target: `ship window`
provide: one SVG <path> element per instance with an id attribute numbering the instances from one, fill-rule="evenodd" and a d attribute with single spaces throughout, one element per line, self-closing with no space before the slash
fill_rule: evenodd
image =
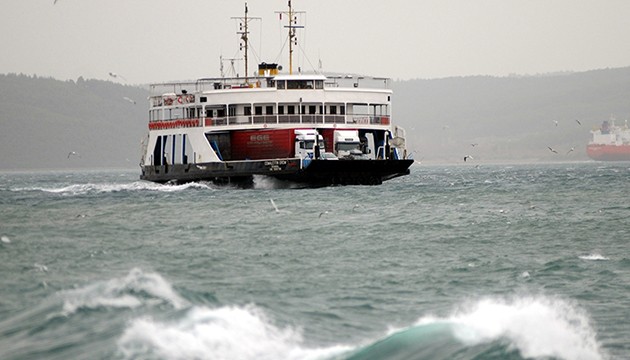
<path id="1" fill-rule="evenodd" d="M 255 109 L 255 115 L 259 115 L 258 116 L 263 114 L 262 107 L 263 106 L 256 106 Z"/>
<path id="2" fill-rule="evenodd" d="M 231 117 L 236 116 L 236 106 L 234 105 L 230 105 L 228 111 L 229 115 L 227 115 Z"/>
<path id="3" fill-rule="evenodd" d="M 251 111 L 251 106 L 245 106 L 244 109 L 244 115 L 246 116 L 250 116 L 252 114 Z"/>
<path id="4" fill-rule="evenodd" d="M 340 107 L 340 115 L 345 115 L 345 107 L 346 106 L 342 105 Z"/>
<path id="5" fill-rule="evenodd" d="M 295 106 L 293 105 L 288 105 L 287 108 L 287 112 L 290 116 L 291 115 L 295 114 Z"/>
<path id="6" fill-rule="evenodd" d="M 323 89 L 324 85 L 324 81 L 322 80 L 316 80 L 315 83 L 315 88 L 318 89 Z"/>
<path id="7" fill-rule="evenodd" d="M 336 115 L 337 113 L 337 106 L 333 105 L 331 105 L 329 109 L 329 113 L 332 115 Z"/>
<path id="8" fill-rule="evenodd" d="M 284 107 L 283 105 L 279 105 L 278 108 L 278 114 L 280 115 L 284 115 Z"/>
<path id="9" fill-rule="evenodd" d="M 305 114 L 305 105 L 301 105 L 300 108 L 300 114 Z"/>
<path id="10" fill-rule="evenodd" d="M 266 106 L 266 115 L 273 115 L 274 111 L 273 113 L 273 106 Z"/>
<path id="11" fill-rule="evenodd" d="M 277 81 L 277 89 L 285 89 L 286 87 L 286 81 L 282 80 L 281 81 Z"/>
<path id="12" fill-rule="evenodd" d="M 320 114 L 324 114 L 325 112 L 325 107 L 321 105 L 319 107 L 319 112 Z"/>
<path id="13" fill-rule="evenodd" d="M 200 98 L 200 102 L 204 103 L 207 102 L 207 97 L 203 96 L 201 97 Z"/>
<path id="14" fill-rule="evenodd" d="M 309 114 L 316 114 L 316 106 L 314 105 L 310 105 L 309 108 Z"/>

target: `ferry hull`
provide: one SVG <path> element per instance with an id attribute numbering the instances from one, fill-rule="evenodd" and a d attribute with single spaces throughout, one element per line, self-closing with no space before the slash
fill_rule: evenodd
<path id="1" fill-rule="evenodd" d="M 592 144 L 587 146 L 587 154 L 591 159 L 599 161 L 630 161 L 630 145 L 608 145 Z"/>
<path id="2" fill-rule="evenodd" d="M 336 185 L 378 185 L 387 180 L 409 174 L 409 168 L 414 161 L 410 159 L 402 160 L 314 160 L 306 164 L 301 164 L 301 160 L 296 158 L 278 159 L 239 161 L 230 161 L 214 163 L 154 166 L 143 166 L 141 179 L 161 183 L 184 183 L 202 181 L 208 181 L 219 184 L 235 184 L 247 187 L 252 184 L 253 175 L 262 175 L 274 177 L 278 179 L 299 183 L 306 186 L 313 187 Z"/>

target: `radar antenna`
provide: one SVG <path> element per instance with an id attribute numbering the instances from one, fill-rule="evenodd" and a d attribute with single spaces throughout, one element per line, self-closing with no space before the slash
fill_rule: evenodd
<path id="1" fill-rule="evenodd" d="M 293 11 L 291 0 L 289 0 L 288 5 L 289 11 L 276 11 L 280 16 L 280 20 L 282 20 L 282 14 L 287 15 L 288 19 L 288 25 L 284 27 L 289 30 L 289 40 L 288 38 L 289 46 L 289 74 L 293 74 L 293 46 L 297 46 L 298 42 L 296 33 L 296 29 L 300 28 L 304 28 L 304 26 L 298 25 L 298 14 L 302 14 L 306 12 L 300 11 Z"/>
<path id="2" fill-rule="evenodd" d="M 248 57 L 249 35 L 249 22 L 253 20 L 261 20 L 261 17 L 248 17 L 248 7 L 246 2 L 245 4 L 245 10 L 244 17 L 234 17 L 232 18 L 240 21 L 238 34 L 243 42 L 240 45 L 240 50 L 244 51 L 245 73 L 245 82 L 248 83 L 249 72 L 248 71 Z"/>

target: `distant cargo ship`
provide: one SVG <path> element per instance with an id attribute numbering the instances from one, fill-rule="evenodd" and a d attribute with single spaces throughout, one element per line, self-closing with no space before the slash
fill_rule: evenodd
<path id="1" fill-rule="evenodd" d="M 624 126 L 615 126 L 615 120 L 612 116 L 610 121 L 604 121 L 599 129 L 591 131 L 591 139 L 587 147 L 587 155 L 592 159 L 600 161 L 630 161 L 630 130 L 626 119 Z"/>
<path id="2" fill-rule="evenodd" d="M 391 92 L 389 79 L 347 75 L 326 76 L 320 73 L 293 73 L 292 48 L 296 41 L 295 29 L 303 27 L 296 24 L 296 17 L 289 0 L 289 23 L 289 71 L 283 75 L 281 65 L 261 62 L 255 77 L 224 77 L 184 82 L 151 85 L 148 138 L 144 141 L 141 165 L 142 179 L 161 183 L 170 182 L 212 181 L 218 183 L 249 183 L 255 174 L 317 186 L 340 185 L 376 185 L 393 178 L 409 174 L 409 167 L 413 163 L 405 148 L 405 129 L 391 124 Z M 247 74 L 247 8 L 239 34 L 245 50 L 245 74 Z"/>

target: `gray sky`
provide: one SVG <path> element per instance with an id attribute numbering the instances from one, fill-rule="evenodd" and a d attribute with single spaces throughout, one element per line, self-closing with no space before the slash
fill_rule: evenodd
<path id="1" fill-rule="evenodd" d="M 321 62 L 325 71 L 348 72 L 404 79 L 475 75 L 533 74 L 630 66 L 630 0 L 293 0 L 294 7 L 307 13 L 301 18 L 306 32 L 298 35 L 300 46 L 295 61 L 306 71 Z M 236 17 L 243 16 L 244 1 L 230 0 L 58 0 L 55 6 L 52 0 L 2 0 L 0 30 L 3 35 L 0 63 L 0 73 L 20 73 L 66 79 L 86 78 L 109 79 L 109 71 L 122 75 L 129 84 L 190 79 L 219 75 L 219 57 L 239 58 Z M 287 0 L 248 0 L 249 15 L 264 18 L 250 23 L 252 47 L 250 74 L 258 61 L 278 62 L 288 69 L 286 50 L 281 54 L 285 33 L 276 11 L 286 11 Z M 237 63 L 239 73 L 243 75 L 243 63 Z"/>

